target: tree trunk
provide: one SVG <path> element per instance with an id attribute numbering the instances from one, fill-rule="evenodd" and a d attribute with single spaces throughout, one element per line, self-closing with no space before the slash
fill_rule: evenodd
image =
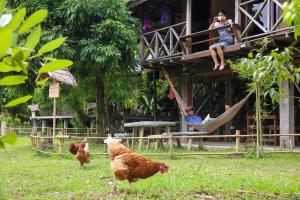
<path id="1" fill-rule="evenodd" d="M 96 130 L 97 136 L 106 136 L 106 132 L 107 122 L 105 111 L 105 89 L 103 81 L 100 74 L 97 74 L 96 76 L 96 80 L 95 84 L 96 88 L 96 103 L 97 107 L 96 108 Z"/>

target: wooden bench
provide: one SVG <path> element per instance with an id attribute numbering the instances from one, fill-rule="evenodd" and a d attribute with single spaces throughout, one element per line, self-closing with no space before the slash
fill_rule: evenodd
<path id="1" fill-rule="evenodd" d="M 210 37 L 220 29 L 226 29 L 224 28 L 231 29 L 231 33 L 230 35 L 235 38 L 236 44 L 224 47 L 224 53 L 229 52 L 236 51 L 241 49 L 241 45 L 240 32 L 241 28 L 239 24 L 229 24 L 227 25 L 202 31 L 183 36 L 180 37 L 180 44 L 183 50 L 185 55 L 183 56 L 182 60 L 186 60 L 185 61 L 194 59 L 206 57 L 210 56 L 210 52 L 209 49 L 203 51 L 192 53 L 191 50 L 193 46 L 200 45 L 207 43 L 211 44 L 216 41 L 220 39 L 220 37 Z M 192 40 L 200 36 L 207 36 L 210 38 L 198 41 L 194 41 Z"/>
<path id="2" fill-rule="evenodd" d="M 150 135 L 149 137 L 148 135 L 148 140 L 147 147 L 149 150 L 151 143 L 152 140 L 155 141 L 155 149 L 156 151 L 159 146 L 162 150 L 163 146 L 163 140 L 162 135 Z"/>
<path id="3" fill-rule="evenodd" d="M 182 60 L 186 60 L 184 61 L 200 58 L 207 57 L 211 55 L 209 50 L 206 50 L 202 51 L 194 53 L 188 54 L 183 56 Z M 240 50 L 241 49 L 241 45 L 239 44 L 235 44 L 233 45 L 227 46 L 223 48 L 224 53 Z"/>
<path id="4" fill-rule="evenodd" d="M 130 141 L 129 143 L 130 139 L 127 137 L 132 137 L 132 133 L 114 133 L 113 136 L 118 139 L 122 139 L 125 138 L 126 142 L 126 146 L 129 147 L 130 145 Z"/>

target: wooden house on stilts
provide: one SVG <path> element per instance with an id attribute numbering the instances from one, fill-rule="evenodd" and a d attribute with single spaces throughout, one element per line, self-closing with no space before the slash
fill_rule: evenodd
<path id="1" fill-rule="evenodd" d="M 233 20 L 232 33 L 236 43 L 224 48 L 225 58 L 233 60 L 246 57 L 255 44 L 267 37 L 272 39 L 275 46 L 281 48 L 288 46 L 293 43 L 299 47 L 300 43 L 294 40 L 293 29 L 283 24 L 283 3 L 287 0 L 130 0 L 129 6 L 135 16 L 139 18 L 141 22 L 140 49 L 140 63 L 143 69 L 161 70 L 166 69 L 179 83 L 180 88 L 179 92 L 186 104 L 193 107 L 202 115 L 209 113 L 213 115 L 224 110 L 224 104 L 232 105 L 240 100 L 247 94 L 244 84 L 231 69 L 229 65 L 223 70 L 212 71 L 213 62 L 208 47 L 219 39 L 216 30 L 207 30 L 220 9 L 227 13 L 227 17 Z M 300 130 L 300 117 L 296 113 L 300 111 L 300 106 L 298 101 L 290 97 L 299 95 L 290 83 L 286 82 L 281 86 L 289 91 L 286 96 L 282 96 L 279 107 L 270 115 L 265 118 L 271 122 L 264 127 L 271 133 L 290 134 Z M 250 132 L 254 110 L 253 101 L 250 100 L 232 123 L 227 124 L 219 130 L 219 134 L 230 132 L 232 126 Z M 291 144 L 300 143 L 293 136 L 280 137 L 280 143 L 283 147 L 287 141 Z M 300 56 L 295 54 L 294 63 L 300 64 Z M 181 130 L 187 130 L 186 123 L 181 123 Z M 276 138 L 270 139 L 276 143 Z"/>

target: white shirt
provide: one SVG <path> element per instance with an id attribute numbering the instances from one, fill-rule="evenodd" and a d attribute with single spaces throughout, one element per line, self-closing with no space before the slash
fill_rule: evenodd
<path id="1" fill-rule="evenodd" d="M 219 22 L 218 21 L 214 23 L 214 27 L 217 28 L 221 26 L 225 26 L 219 23 L 221 22 Z M 229 24 L 233 24 L 233 21 L 230 19 L 228 19 L 227 22 Z"/>

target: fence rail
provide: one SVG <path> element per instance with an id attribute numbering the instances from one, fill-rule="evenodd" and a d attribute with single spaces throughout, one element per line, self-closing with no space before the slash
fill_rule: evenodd
<path id="1" fill-rule="evenodd" d="M 292 29 L 282 25 L 283 15 L 283 5 L 282 1 L 276 0 L 244 0 L 237 5 L 236 12 L 236 22 L 243 25 L 243 30 L 241 36 L 242 41 L 246 41 L 251 39 L 273 34 L 280 32 L 288 31 Z M 252 33 L 253 29 L 257 29 L 262 34 Z M 264 21 L 261 20 L 264 19 Z"/>
<path id="2" fill-rule="evenodd" d="M 172 158 L 178 156 L 196 156 L 213 155 L 217 156 L 218 155 L 241 155 L 247 153 L 241 148 L 242 141 L 241 143 L 241 138 L 255 138 L 257 135 L 241 135 L 238 130 L 235 135 L 207 135 L 187 136 L 189 135 L 183 136 L 173 136 L 171 131 L 168 135 L 163 136 L 163 135 L 159 136 L 145 137 L 115 137 L 126 141 L 129 147 L 129 140 L 133 144 L 141 139 L 145 139 L 148 143 L 148 149 L 151 141 L 155 140 L 163 142 L 163 140 L 167 141 L 168 145 L 168 152 L 164 153 L 147 153 L 144 155 L 151 156 L 166 156 Z M 174 153 L 173 146 L 174 140 L 185 139 L 199 139 L 201 140 L 206 138 L 235 138 L 235 151 L 229 152 L 196 152 L 178 153 Z M 66 140 L 81 140 L 85 138 L 89 140 L 95 139 L 102 140 L 106 139 L 108 137 L 95 137 L 89 136 L 85 137 L 77 136 L 58 135 L 55 137 L 58 141 L 59 152 L 54 154 L 60 155 L 64 156 L 64 144 Z M 44 140 L 53 141 L 53 136 L 43 136 L 31 135 L 32 146 L 34 150 L 38 151 L 42 153 L 46 151 L 41 150 L 41 145 L 43 144 Z M 300 134 L 262 134 L 262 137 L 300 137 Z M 283 153 L 300 153 L 300 151 L 296 151 L 291 148 L 290 150 L 270 151 L 266 151 L 264 152 L 270 154 Z M 99 153 L 91 153 L 91 155 L 109 155 L 105 152 L 101 152 Z M 46 152 L 50 154 L 52 152 Z"/>

